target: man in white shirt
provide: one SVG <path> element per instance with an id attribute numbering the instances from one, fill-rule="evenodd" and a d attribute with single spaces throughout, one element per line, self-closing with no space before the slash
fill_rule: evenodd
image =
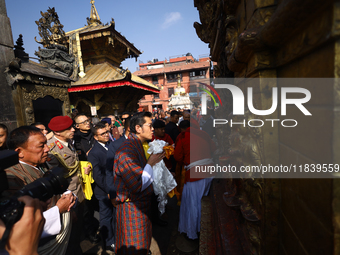
<path id="1" fill-rule="evenodd" d="M 106 250 L 114 251 L 114 246 L 115 242 L 114 237 L 114 226 L 112 223 L 113 215 L 115 214 L 115 210 L 108 197 L 108 193 L 106 185 L 106 168 L 107 154 L 109 142 L 109 132 L 106 128 L 104 123 L 98 123 L 93 129 L 94 136 L 95 142 L 93 147 L 91 151 L 89 152 L 88 159 L 91 163 L 93 168 L 93 178 L 96 184 L 94 190 L 94 196 L 98 199 L 99 203 L 100 228 L 105 244 Z"/>

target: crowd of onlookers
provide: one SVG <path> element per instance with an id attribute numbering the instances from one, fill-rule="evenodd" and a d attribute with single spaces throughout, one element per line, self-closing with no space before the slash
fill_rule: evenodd
<path id="1" fill-rule="evenodd" d="M 51 199 L 44 214 L 46 221 L 42 230 L 44 235 L 38 246 L 33 246 L 33 250 L 38 250 L 39 254 L 81 254 L 80 243 L 82 235 L 94 243 L 102 239 L 106 251 L 121 254 L 151 254 L 150 249 L 152 224 L 167 225 L 166 211 L 162 216 L 157 210 L 157 199 L 152 190 L 153 174 L 152 166 L 162 160 L 175 178 L 178 185 L 169 196 L 176 195 L 180 211 L 179 231 L 186 233 L 189 238 L 197 239 L 200 228 L 200 200 L 209 190 L 211 178 L 192 179 L 189 172 L 197 164 L 212 164 L 211 160 L 215 145 L 212 140 L 214 134 L 209 124 L 212 117 L 200 116 L 198 110 L 163 111 L 159 109 L 153 113 L 147 112 L 133 113 L 125 112 L 119 116 L 109 115 L 101 118 L 88 116 L 84 114 L 74 114 L 73 118 L 66 116 L 57 116 L 51 119 L 49 123 L 34 123 L 29 126 L 23 126 L 8 132 L 6 125 L 0 124 L 0 150 L 12 149 L 18 152 L 19 164 L 6 169 L 9 185 L 8 196 L 33 181 L 44 176 L 53 168 L 58 166 L 64 168 L 64 176 L 69 182 L 68 191 Z M 173 155 L 166 159 L 165 153 L 148 155 L 148 142 L 155 139 L 163 140 L 174 147 Z M 15 254 L 15 250 L 8 242 L 6 249 Z M 99 225 L 94 216 L 95 211 L 99 211 Z M 26 205 L 33 202 L 25 198 Z M 36 212 L 41 210 L 35 203 Z"/>

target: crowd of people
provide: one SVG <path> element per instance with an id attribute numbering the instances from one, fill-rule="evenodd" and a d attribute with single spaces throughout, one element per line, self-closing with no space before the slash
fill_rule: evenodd
<path id="1" fill-rule="evenodd" d="M 199 164 L 212 165 L 212 153 L 216 149 L 211 135 L 201 129 L 199 118 L 187 110 L 182 112 L 174 110 L 170 112 L 151 113 L 147 112 L 132 113 L 124 112 L 120 117 L 111 115 L 100 118 L 91 118 L 82 113 L 75 115 L 72 119 L 68 116 L 55 116 L 49 122 L 47 127 L 41 123 L 35 123 L 29 126 L 22 126 L 9 132 L 5 125 L 0 124 L 0 150 L 13 150 L 18 153 L 19 163 L 6 169 L 9 188 L 2 195 L 8 198 L 26 185 L 43 176 L 55 167 L 61 167 L 68 182 L 68 190 L 64 193 L 54 197 L 48 201 L 47 210 L 40 209 L 35 200 L 26 197 L 22 198 L 26 205 L 22 220 L 27 216 L 26 207 L 30 204 L 36 209 L 32 211 L 36 225 L 35 230 L 42 234 L 39 238 L 33 235 L 30 239 L 36 238 L 39 244 L 32 244 L 32 254 L 82 254 L 80 246 L 82 234 L 94 243 L 102 239 L 104 250 L 122 254 L 151 254 L 152 223 L 168 224 L 157 209 L 157 201 L 153 189 L 153 166 L 162 160 L 175 178 L 178 186 L 174 190 L 180 207 L 179 232 L 184 233 L 191 239 L 197 239 L 200 231 L 201 197 L 208 194 L 212 178 L 190 179 L 190 170 Z M 148 143 L 155 139 L 163 140 L 174 147 L 174 153 L 169 159 L 165 157 L 165 152 L 150 155 L 147 153 Z M 5 247 L 10 254 L 15 254 L 19 248 L 13 245 L 14 240 L 9 240 Z M 99 227 L 94 215 L 94 211 L 99 211 Z M 0 223 L 0 235 L 4 225 Z M 42 218 L 37 217 L 39 213 L 43 214 Z"/>

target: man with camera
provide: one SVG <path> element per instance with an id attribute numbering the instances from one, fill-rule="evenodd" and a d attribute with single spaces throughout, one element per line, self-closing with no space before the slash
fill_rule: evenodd
<path id="1" fill-rule="evenodd" d="M 11 230 L 11 234 L 7 241 L 5 247 L 7 251 L 10 255 L 18 255 L 22 254 L 33 255 L 37 255 L 38 246 L 45 222 L 44 217 L 42 213 L 42 207 L 40 202 L 38 199 L 34 199 L 28 196 L 24 196 L 17 199 L 25 204 L 25 206 L 21 219 L 15 224 Z M 1 240 L 5 235 L 6 228 L 5 224 L 0 220 L 0 236 Z M 6 254 L 6 252 L 0 250 L 0 254 Z"/>
<path id="2" fill-rule="evenodd" d="M 3 196 L 8 197 L 12 196 L 16 192 L 25 186 L 42 177 L 48 172 L 48 166 L 45 164 L 48 158 L 48 152 L 49 150 L 46 144 L 47 140 L 38 128 L 30 126 L 22 126 L 12 131 L 9 136 L 8 145 L 9 149 L 16 151 L 18 153 L 19 163 L 6 169 L 5 168 L 9 189 L 2 193 Z M 44 216 L 46 220 L 42 237 L 59 234 L 62 225 L 67 225 L 67 221 L 61 224 L 60 218 L 61 220 L 60 214 L 70 211 L 76 200 L 70 192 L 69 194 L 65 194 L 57 201 L 55 206 L 44 212 Z M 53 205 L 57 198 L 52 199 L 51 205 Z M 65 250 L 67 245 L 65 245 L 60 249 Z M 64 243 L 67 244 L 66 238 Z M 49 242 L 53 242 L 53 238 L 52 240 Z"/>

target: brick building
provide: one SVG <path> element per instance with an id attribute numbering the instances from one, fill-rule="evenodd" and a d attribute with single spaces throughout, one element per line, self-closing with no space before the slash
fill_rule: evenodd
<path id="1" fill-rule="evenodd" d="M 208 55 L 202 55 L 197 59 L 193 59 L 195 58 L 189 53 L 185 55 L 170 57 L 169 60 L 159 61 L 155 59 L 146 63 L 140 63 L 138 71 L 134 72 L 134 74 L 156 85 L 160 90 L 159 94 L 144 96 L 139 102 L 140 109 L 144 109 L 151 112 L 153 108 L 160 108 L 166 110 L 170 109 L 169 100 L 178 84 L 178 74 L 179 76 L 181 85 L 190 96 L 191 101 L 197 106 L 200 104 L 200 97 L 199 97 L 201 90 L 198 88 L 202 87 L 199 83 L 205 83 L 209 84 L 209 79 L 211 75 L 211 66 L 212 64 Z"/>

